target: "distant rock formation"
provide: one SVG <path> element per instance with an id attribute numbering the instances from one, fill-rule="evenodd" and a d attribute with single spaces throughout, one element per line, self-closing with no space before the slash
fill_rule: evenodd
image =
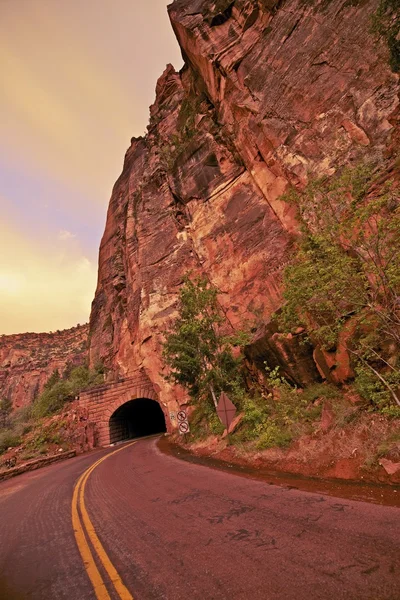
<path id="1" fill-rule="evenodd" d="M 29 333 L 0 336 L 0 398 L 8 398 L 12 400 L 14 409 L 29 405 L 42 390 L 50 375 L 57 369 L 62 374 L 67 365 L 79 366 L 87 361 L 88 329 L 88 323 L 65 330 L 52 333 Z"/>

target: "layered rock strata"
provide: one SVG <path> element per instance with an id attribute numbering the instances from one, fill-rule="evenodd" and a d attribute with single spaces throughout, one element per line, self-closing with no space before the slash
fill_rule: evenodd
<path id="1" fill-rule="evenodd" d="M 164 382 L 161 355 L 161 336 L 176 313 L 177 294 L 185 272 L 204 274 L 218 289 L 228 328 L 263 325 L 281 304 L 281 276 L 298 232 L 292 208 L 279 198 L 289 185 L 303 187 L 310 178 L 333 174 L 343 163 L 355 163 L 371 152 L 377 160 L 386 160 L 389 149 L 395 150 L 399 79 L 390 69 L 386 45 L 371 36 L 371 15 L 377 10 L 378 0 L 234 0 L 175 0 L 168 10 L 186 64 L 178 74 L 170 64 L 158 81 L 147 136 L 133 139 L 125 157 L 122 173 L 114 186 L 99 254 L 99 278 L 90 321 L 90 359 L 104 361 L 116 378 L 127 376 L 142 367 L 158 392 L 161 400 L 173 411 L 185 398 L 183 393 Z M 319 376 L 310 351 L 299 350 L 302 366 L 297 375 L 300 383 Z M 272 352 L 291 357 L 291 376 L 296 380 L 296 346 L 290 349 L 280 340 Z M 259 361 L 259 348 L 271 348 L 272 339 L 258 344 L 253 353 Z"/>

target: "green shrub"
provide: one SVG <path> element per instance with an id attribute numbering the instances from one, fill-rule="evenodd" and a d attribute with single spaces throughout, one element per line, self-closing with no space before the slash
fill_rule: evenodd
<path id="1" fill-rule="evenodd" d="M 10 417 L 12 410 L 12 401 L 9 399 L 5 398 L 0 400 L 0 428 L 5 428 L 9 425 Z"/>
<path id="2" fill-rule="evenodd" d="M 7 430 L 0 432 L 0 454 L 3 454 L 10 447 L 15 447 L 21 444 L 21 439 L 17 436 L 13 430 Z"/>
<path id="3" fill-rule="evenodd" d="M 41 418 L 55 413 L 61 409 L 68 400 L 72 400 L 77 394 L 84 389 L 88 389 L 104 382 L 104 367 L 98 363 L 94 370 L 90 370 L 85 366 L 80 366 L 73 368 L 69 368 L 64 374 L 62 379 L 54 372 L 50 379 L 53 382 L 51 386 L 48 381 L 41 395 L 37 398 L 32 407 L 32 415 L 36 418 Z"/>
<path id="4" fill-rule="evenodd" d="M 62 408 L 66 401 L 68 399 L 73 397 L 72 385 L 66 381 L 60 381 L 54 385 L 49 389 L 43 391 L 33 406 L 33 415 L 37 418 L 41 418 L 53 414 Z"/>
<path id="5" fill-rule="evenodd" d="M 394 72 L 400 72 L 400 41 L 399 37 L 400 31 L 400 6 L 398 0 L 380 0 L 378 8 L 372 19 L 372 31 L 385 39 L 390 53 L 390 66 Z"/>
<path id="6" fill-rule="evenodd" d="M 206 402 L 196 405 L 196 406 L 190 418 L 190 433 L 193 440 L 198 440 L 207 438 L 210 435 L 221 435 L 225 429 L 218 416 L 212 403 L 210 402 Z"/>
<path id="7" fill-rule="evenodd" d="M 380 380 L 363 364 L 356 365 L 356 372 L 355 387 L 359 394 L 370 403 L 371 408 L 376 409 L 387 416 L 394 418 L 400 418 L 400 407 L 392 405 L 391 400 L 391 395 L 386 386 L 383 386 Z M 388 383 L 397 389 L 400 387 L 400 374 L 396 371 L 390 371 L 384 375 Z"/>
<path id="8" fill-rule="evenodd" d="M 400 295 L 400 196 L 398 187 L 393 181 L 379 182 L 382 173 L 368 165 L 361 164 L 356 167 L 344 169 L 338 177 L 311 182 L 301 194 L 295 189 L 282 197 L 296 206 L 302 226 L 302 233 L 297 252 L 284 270 L 284 306 L 276 319 L 282 331 L 290 331 L 302 324 L 314 344 L 333 351 L 340 345 L 349 353 L 358 373 L 358 390 L 372 407 L 388 414 L 396 414 L 400 404 L 400 323 L 398 311 L 398 299 Z M 354 329 L 351 340 L 345 342 L 341 335 L 348 324 Z M 367 193 L 374 188 L 374 194 Z"/>
<path id="9" fill-rule="evenodd" d="M 267 368 L 267 385 L 275 394 L 270 393 L 267 398 L 257 397 L 251 398 L 247 397 L 243 403 L 244 416 L 237 431 L 233 435 L 232 441 L 236 444 L 251 441 L 255 441 L 257 449 L 262 449 L 274 447 L 286 447 L 294 439 L 305 433 L 311 433 L 314 429 L 314 424 L 320 417 L 322 409 L 322 402 L 315 404 L 316 399 L 335 399 L 340 396 L 339 391 L 333 386 L 322 384 L 315 384 L 302 390 L 292 386 L 279 374 L 279 368 L 271 369 Z"/>
<path id="10" fill-rule="evenodd" d="M 319 399 L 335 400 L 341 397 L 341 393 L 339 389 L 335 386 L 330 384 L 324 383 L 316 383 L 311 385 L 304 388 L 302 400 L 307 403 L 311 403 Z"/>
<path id="11" fill-rule="evenodd" d="M 292 442 L 293 436 L 289 430 L 283 428 L 278 425 L 273 421 L 270 421 L 266 426 L 259 437 L 256 444 L 257 449 L 266 449 L 274 447 L 287 447 Z"/>
<path id="12" fill-rule="evenodd" d="M 15 409 L 12 415 L 11 420 L 12 424 L 15 425 L 22 423 L 27 423 L 31 420 L 32 416 L 32 405 L 27 405 L 22 407 Z"/>
<path id="13" fill-rule="evenodd" d="M 64 440 L 59 430 L 60 423 L 56 422 L 49 425 L 40 427 L 34 432 L 34 434 L 29 442 L 26 446 L 27 450 L 28 449 L 39 451 L 42 447 L 47 449 L 47 445 L 50 444 L 63 445 Z"/>

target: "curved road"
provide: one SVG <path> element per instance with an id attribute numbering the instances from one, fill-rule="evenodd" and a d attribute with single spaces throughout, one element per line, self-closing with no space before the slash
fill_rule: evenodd
<path id="1" fill-rule="evenodd" d="M 0 483 L 0 600 L 162 600 L 288 600 L 295 599 L 398 600 L 400 596 L 400 509 L 340 499 L 275 486 L 178 460 L 159 451 L 153 438 L 113 449 L 102 450 Z"/>

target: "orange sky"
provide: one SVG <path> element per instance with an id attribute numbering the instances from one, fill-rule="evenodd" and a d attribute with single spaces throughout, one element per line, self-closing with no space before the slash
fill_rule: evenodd
<path id="1" fill-rule="evenodd" d="M 0 0 L 0 333 L 56 330 L 87 321 L 97 276 L 97 254 L 112 186 L 120 172 L 125 151 L 132 136 L 144 134 L 148 119 L 148 107 L 153 102 L 156 80 L 170 61 L 178 70 L 183 62 L 169 23 L 164 0 L 67 0 Z"/>

